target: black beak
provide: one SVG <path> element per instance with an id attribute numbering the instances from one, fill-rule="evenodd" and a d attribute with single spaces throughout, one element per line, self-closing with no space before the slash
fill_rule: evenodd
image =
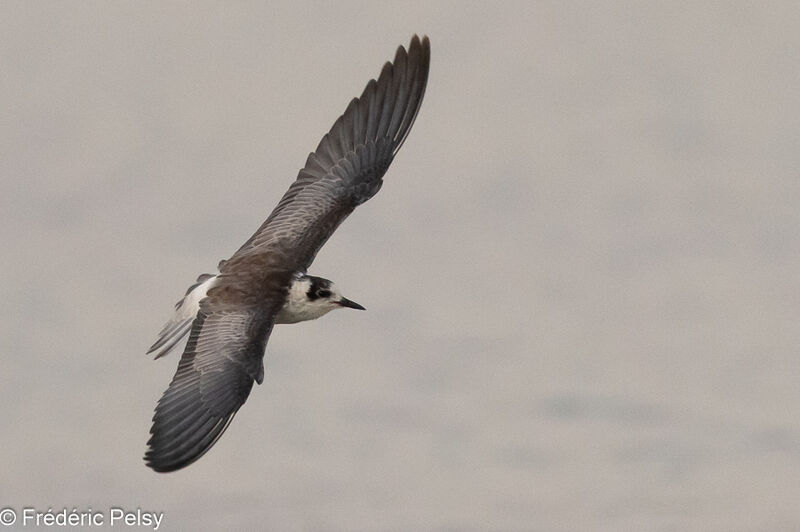
<path id="1" fill-rule="evenodd" d="M 366 310 L 364 307 L 357 303 L 346 298 L 342 297 L 340 301 L 338 303 L 340 306 L 359 310 Z"/>

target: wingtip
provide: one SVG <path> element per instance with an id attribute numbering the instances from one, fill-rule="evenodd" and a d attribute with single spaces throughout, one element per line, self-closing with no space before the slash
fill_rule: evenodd
<path id="1" fill-rule="evenodd" d="M 190 440 L 181 442 L 176 447 L 175 442 L 158 441 L 155 424 L 151 430 L 151 437 L 147 444 L 148 448 L 143 458 L 146 466 L 158 473 L 169 473 L 183 469 L 196 462 L 209 451 L 226 431 L 235 416 L 236 410 L 225 418 L 220 418 L 205 430 L 198 431 L 200 436 L 192 435 Z"/>
<path id="2" fill-rule="evenodd" d="M 395 56 L 394 64 L 401 55 L 405 55 L 406 57 L 414 55 L 413 51 L 420 49 L 424 52 L 426 56 L 429 56 L 430 45 L 430 41 L 427 35 L 423 34 L 422 37 L 415 33 L 412 37 L 407 48 L 402 45 L 398 46 Z"/>
<path id="3" fill-rule="evenodd" d="M 430 39 L 426 34 L 422 34 L 422 37 L 415 33 L 412 37 L 411 42 L 410 40 L 409 51 L 413 47 L 420 47 L 424 49 L 430 48 Z"/>

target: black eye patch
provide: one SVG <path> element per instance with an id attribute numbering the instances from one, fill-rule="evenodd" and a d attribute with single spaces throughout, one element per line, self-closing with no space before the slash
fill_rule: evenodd
<path id="1" fill-rule="evenodd" d="M 311 283 L 307 292 L 307 296 L 309 300 L 313 301 L 319 298 L 325 298 L 330 297 L 331 293 L 330 288 L 330 281 L 319 277 L 309 276 Z"/>

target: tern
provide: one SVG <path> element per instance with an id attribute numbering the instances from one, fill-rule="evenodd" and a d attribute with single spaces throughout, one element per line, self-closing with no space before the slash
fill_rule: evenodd
<path id="1" fill-rule="evenodd" d="M 170 352 L 187 333 L 189 337 L 174 377 L 156 406 L 145 458 L 146 465 L 159 473 L 179 470 L 199 459 L 217 442 L 248 397 L 254 382 L 263 383 L 265 347 L 274 325 L 316 319 L 337 308 L 365 309 L 360 305 L 344 297 L 332 281 L 306 274 L 318 251 L 347 216 L 381 189 L 383 176 L 408 135 L 418 113 L 427 84 L 430 58 L 430 40 L 414 35 L 407 50 L 400 45 L 392 62 L 385 63 L 377 79 L 369 81 L 359 98 L 354 98 L 308 157 L 304 167 L 264 223 L 229 259 L 219 262 L 217 274 L 202 274 L 176 305 L 174 314 L 148 352 L 159 358 Z"/>

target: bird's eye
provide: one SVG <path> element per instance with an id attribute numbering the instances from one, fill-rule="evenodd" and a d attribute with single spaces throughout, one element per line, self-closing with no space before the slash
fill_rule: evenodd
<path id="1" fill-rule="evenodd" d="M 329 290 L 319 290 L 317 294 L 318 294 L 318 297 L 322 298 L 326 298 L 330 297 L 331 293 Z"/>

